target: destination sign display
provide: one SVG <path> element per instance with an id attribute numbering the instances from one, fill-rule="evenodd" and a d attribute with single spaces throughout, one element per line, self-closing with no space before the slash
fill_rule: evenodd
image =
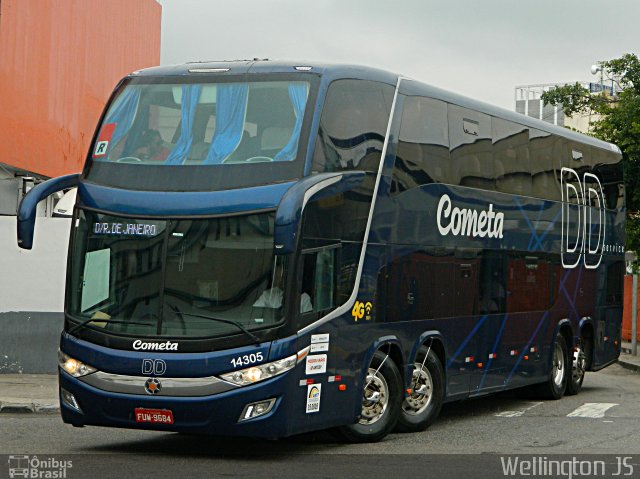
<path id="1" fill-rule="evenodd" d="M 156 236 L 161 230 L 156 224 L 152 224 L 132 222 L 95 222 L 93 228 L 93 233 L 99 235 L 113 235 L 136 236 L 143 236 L 147 237 Z"/>

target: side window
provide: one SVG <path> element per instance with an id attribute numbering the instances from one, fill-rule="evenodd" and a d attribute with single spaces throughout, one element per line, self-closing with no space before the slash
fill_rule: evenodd
<path id="1" fill-rule="evenodd" d="M 527 127 L 519 124 L 498 118 L 492 117 L 493 163 L 496 181 L 496 191 L 524 196 L 531 196 L 532 186 L 532 178 L 529 160 L 529 132 Z"/>
<path id="2" fill-rule="evenodd" d="M 377 171 L 385 138 L 394 91 L 392 86 L 380 83 L 360 80 L 337 80 L 329 86 L 322 114 L 314 153 L 312 171 L 317 172 L 327 172 L 343 170 L 354 170 Z"/>
<path id="3" fill-rule="evenodd" d="M 395 163 L 393 172 L 392 195 L 423 185 L 435 182 L 444 183 L 451 183 L 447 113 L 447 104 L 441 101 L 423 97 L 409 96 L 404 99 L 404 104 Z"/>
<path id="4" fill-rule="evenodd" d="M 339 269 L 339 245 L 336 244 L 318 248 L 303 250 L 302 255 L 301 309 L 301 313 L 319 313 L 330 310 L 337 306 L 338 280 L 337 273 Z"/>
<path id="5" fill-rule="evenodd" d="M 597 148 L 592 148 L 592 171 L 600 180 L 604 192 L 606 208 L 613 210 L 624 207 L 624 187 L 622 175 L 622 160 L 618 154 Z"/>
<path id="6" fill-rule="evenodd" d="M 532 177 L 532 196 L 539 198 L 557 201 L 561 201 L 561 195 L 559 177 L 559 173 L 561 165 L 560 157 L 554 153 L 560 140 L 555 136 L 547 132 L 535 129 L 529 129 L 529 152 Z"/>
<path id="7" fill-rule="evenodd" d="M 449 135 L 451 162 L 451 170 L 452 184 L 488 190 L 493 190 L 495 186 L 491 134 L 491 120 L 488 115 L 455 105 L 448 104 Z"/>

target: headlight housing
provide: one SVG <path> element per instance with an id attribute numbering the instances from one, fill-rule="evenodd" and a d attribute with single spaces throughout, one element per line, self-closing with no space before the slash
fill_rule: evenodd
<path id="1" fill-rule="evenodd" d="M 268 363 L 263 364 L 219 375 L 223 380 L 240 386 L 244 386 L 268 379 L 281 374 L 295 367 L 297 360 L 297 355 L 293 355 L 286 358 Z"/>
<path id="2" fill-rule="evenodd" d="M 71 357 L 59 350 L 58 351 L 58 361 L 59 367 L 72 376 L 78 378 L 95 372 L 96 369 L 78 360 Z"/>

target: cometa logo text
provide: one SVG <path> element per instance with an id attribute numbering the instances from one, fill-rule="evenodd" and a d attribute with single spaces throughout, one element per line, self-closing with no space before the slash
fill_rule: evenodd
<path id="1" fill-rule="evenodd" d="M 136 340 L 133 344 L 133 350 L 142 350 L 146 351 L 150 350 L 165 351 L 178 351 L 178 343 L 167 341 L 163 343 L 158 343 L 144 342 L 140 340 Z"/>
<path id="2" fill-rule="evenodd" d="M 463 209 L 456 207 L 452 207 L 452 202 L 449 196 L 446 194 L 440 198 L 437 209 L 437 217 L 438 229 L 441 235 L 445 236 L 449 234 L 456 236 L 463 236 L 497 238 L 503 238 L 504 213 L 495 213 L 491 203 L 488 210 L 479 212 L 473 209 Z"/>

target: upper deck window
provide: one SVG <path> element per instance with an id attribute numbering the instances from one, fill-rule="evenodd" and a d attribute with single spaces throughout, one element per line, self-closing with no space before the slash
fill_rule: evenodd
<path id="1" fill-rule="evenodd" d="M 306 137 L 305 120 L 311 93 L 312 81 L 293 79 L 277 79 L 272 76 L 261 81 L 236 81 L 191 83 L 179 82 L 175 79 L 143 78 L 129 81 L 119 92 L 108 108 L 89 156 L 87 177 L 95 182 L 134 189 L 187 190 L 224 189 L 262 184 L 296 178 L 301 175 L 302 161 L 298 157 L 298 149 Z M 225 177 L 225 181 L 220 180 L 221 172 Z"/>

